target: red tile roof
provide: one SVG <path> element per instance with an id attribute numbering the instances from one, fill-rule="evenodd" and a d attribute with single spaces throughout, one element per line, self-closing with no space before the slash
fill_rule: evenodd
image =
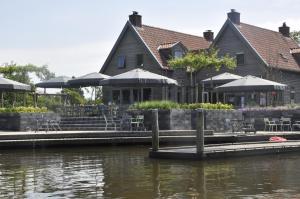
<path id="1" fill-rule="evenodd" d="M 300 67 L 294 58 L 291 53 L 291 49 L 299 48 L 298 44 L 293 40 L 289 37 L 284 37 L 281 33 L 266 29 L 247 24 L 241 22 L 240 25 L 235 25 L 246 39 L 247 39 L 250 44 L 258 53 L 269 66 L 273 67 L 277 67 L 282 69 L 296 71 L 300 71 Z"/>
<path id="2" fill-rule="evenodd" d="M 187 49 L 192 51 L 195 50 L 204 49 L 209 48 L 210 44 L 211 43 L 207 41 L 202 37 L 197 36 L 178 32 L 164 29 L 160 28 L 143 25 L 141 28 L 137 27 L 135 27 L 137 31 L 150 49 L 158 61 L 162 66 L 166 66 L 166 62 L 163 61 L 163 59 L 160 54 L 159 51 L 158 47 L 161 45 L 166 44 L 166 43 L 173 44 L 177 42 L 181 42 Z"/>

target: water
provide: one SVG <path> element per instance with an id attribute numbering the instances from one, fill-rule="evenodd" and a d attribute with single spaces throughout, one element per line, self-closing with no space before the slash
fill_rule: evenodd
<path id="1" fill-rule="evenodd" d="M 199 161 L 156 160 L 147 158 L 148 148 L 143 146 L 123 147 L 88 147 L 27 150 L 0 150 L 0 198 L 129 198 L 217 198 L 300 198 L 300 158 L 298 153 L 279 155 L 225 159 L 221 160 Z"/>

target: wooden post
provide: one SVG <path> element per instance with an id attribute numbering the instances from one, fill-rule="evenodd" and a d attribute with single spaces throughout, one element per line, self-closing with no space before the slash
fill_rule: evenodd
<path id="1" fill-rule="evenodd" d="M 197 154 L 202 156 L 204 153 L 204 110 L 202 109 L 197 109 L 197 113 L 196 120 L 197 121 L 196 126 L 196 146 Z"/>
<path id="2" fill-rule="evenodd" d="M 159 147 L 159 132 L 158 115 L 158 109 L 153 109 L 152 112 L 152 151 L 158 151 Z"/>

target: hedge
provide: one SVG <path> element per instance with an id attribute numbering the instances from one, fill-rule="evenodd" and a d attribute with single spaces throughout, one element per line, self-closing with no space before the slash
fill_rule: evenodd
<path id="1" fill-rule="evenodd" d="M 5 108 L 0 108 L 0 113 L 41 113 L 48 112 L 47 108 L 45 107 L 24 107 L 20 106 L 22 107 Z"/>
<path id="2" fill-rule="evenodd" d="M 220 109 L 224 110 L 224 109 L 228 110 L 233 109 L 233 106 L 229 104 L 215 103 L 217 104 L 205 103 L 198 103 L 184 104 L 180 104 L 175 102 L 169 101 L 144 101 L 146 102 L 141 102 L 133 104 L 130 108 L 131 109 L 141 109 L 145 110 L 152 109 L 194 109 L 201 109 L 199 108 L 206 109 Z"/>

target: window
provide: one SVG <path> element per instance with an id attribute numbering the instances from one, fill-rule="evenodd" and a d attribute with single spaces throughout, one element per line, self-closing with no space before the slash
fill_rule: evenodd
<path id="1" fill-rule="evenodd" d="M 137 54 L 136 58 L 137 62 L 137 67 L 143 67 L 144 65 L 144 58 L 143 54 Z"/>
<path id="2" fill-rule="evenodd" d="M 141 94 L 140 89 L 133 89 L 133 102 L 140 102 L 141 100 Z"/>
<path id="3" fill-rule="evenodd" d="M 290 93 L 290 97 L 291 103 L 295 103 L 295 91 L 293 86 L 292 85 Z"/>
<path id="4" fill-rule="evenodd" d="M 116 67 L 121 68 L 125 68 L 126 66 L 126 57 L 123 55 L 122 55 L 118 57 L 118 66 Z"/>
<path id="5" fill-rule="evenodd" d="M 113 90 L 112 93 L 112 101 L 116 104 L 120 104 L 120 90 Z"/>
<path id="6" fill-rule="evenodd" d="M 143 101 L 148 101 L 152 99 L 151 94 L 152 96 L 151 88 L 144 88 L 143 91 Z"/>
<path id="7" fill-rule="evenodd" d="M 124 89 L 126 90 L 122 90 L 122 104 L 130 104 L 130 90 L 128 89 Z"/>
<path id="8" fill-rule="evenodd" d="M 236 56 L 236 62 L 238 66 L 243 65 L 244 65 L 244 60 L 245 62 L 244 58 L 245 60 L 244 55 L 244 53 L 237 53 Z"/>
<path id="9" fill-rule="evenodd" d="M 183 56 L 183 52 L 178 50 L 177 49 L 174 53 L 174 57 L 177 58 L 181 58 Z"/>

